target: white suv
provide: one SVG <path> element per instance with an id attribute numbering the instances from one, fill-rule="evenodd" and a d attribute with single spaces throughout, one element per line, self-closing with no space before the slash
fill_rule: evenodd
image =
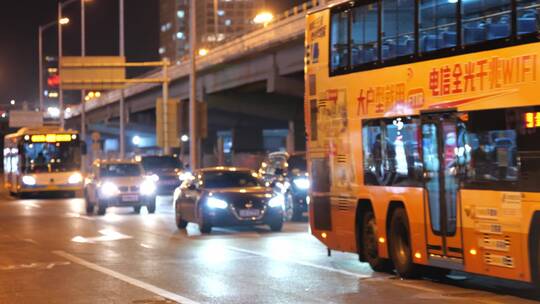
<path id="1" fill-rule="evenodd" d="M 107 208 L 112 206 L 127 207 L 132 206 L 137 214 L 140 212 L 142 206 L 145 205 L 149 213 L 154 213 L 156 208 L 156 188 L 155 181 L 150 177 L 145 176 L 141 165 L 137 162 L 125 160 L 108 160 L 94 162 L 91 172 L 85 181 L 84 188 L 84 194 L 86 202 L 86 212 L 91 215 L 97 207 L 97 211 L 98 215 L 104 215 Z"/>

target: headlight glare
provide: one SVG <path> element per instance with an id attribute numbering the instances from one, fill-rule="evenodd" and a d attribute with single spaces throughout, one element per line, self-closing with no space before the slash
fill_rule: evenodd
<path id="1" fill-rule="evenodd" d="M 225 209 L 228 207 L 228 203 L 226 201 L 212 197 L 209 197 L 207 200 L 207 204 L 210 208 L 219 209 Z"/>
<path id="2" fill-rule="evenodd" d="M 35 177 L 27 175 L 23 176 L 22 179 L 23 184 L 24 184 L 28 186 L 32 186 L 36 185 L 36 181 Z"/>
<path id="3" fill-rule="evenodd" d="M 100 188 L 100 194 L 104 197 L 111 197 L 116 195 L 119 193 L 119 189 L 118 188 L 114 183 L 110 182 L 106 182 L 102 184 Z"/>
<path id="4" fill-rule="evenodd" d="M 270 199 L 268 203 L 269 207 L 275 208 L 278 207 L 282 207 L 283 209 L 285 202 L 285 200 L 283 195 L 277 195 Z"/>
<path id="5" fill-rule="evenodd" d="M 78 184 L 82 182 L 83 178 L 83 176 L 79 173 L 78 172 L 73 174 L 69 177 L 68 182 L 70 184 Z"/>
<path id="6" fill-rule="evenodd" d="M 145 180 L 140 186 L 140 190 L 141 194 L 146 195 L 150 195 L 154 194 L 156 190 L 156 186 L 154 182 L 151 180 Z"/>
<path id="7" fill-rule="evenodd" d="M 297 188 L 304 190 L 309 189 L 310 187 L 310 183 L 309 179 L 305 178 L 297 178 L 293 180 L 293 182 Z"/>

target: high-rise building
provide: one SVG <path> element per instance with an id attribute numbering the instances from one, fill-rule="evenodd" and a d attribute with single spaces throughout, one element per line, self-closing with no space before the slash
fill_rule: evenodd
<path id="1" fill-rule="evenodd" d="M 265 0 L 196 0 L 197 22 L 197 44 L 198 48 L 211 48 L 215 45 L 231 37 L 253 29 L 257 26 L 252 22 L 257 13 L 265 8 Z M 190 0 L 160 0 L 160 45 L 159 52 L 162 57 L 175 61 L 180 59 L 184 56 L 189 54 L 189 40 Z"/>

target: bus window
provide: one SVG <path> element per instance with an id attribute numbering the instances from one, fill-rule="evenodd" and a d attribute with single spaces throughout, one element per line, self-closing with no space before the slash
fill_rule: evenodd
<path id="1" fill-rule="evenodd" d="M 420 52 L 429 52 L 447 48 L 455 47 L 457 42 L 456 15 L 456 10 L 457 1 L 422 0 L 420 3 L 419 14 L 419 34 Z"/>
<path id="2" fill-rule="evenodd" d="M 379 22 L 378 13 L 378 7 L 377 3 L 372 3 L 363 5 L 353 8 L 352 13 L 352 30 L 351 39 L 352 65 L 356 66 L 377 61 L 379 59 L 378 50 L 378 26 Z"/>
<path id="3" fill-rule="evenodd" d="M 488 1 L 478 0 L 462 1 L 462 30 L 463 44 L 468 45 L 496 39 L 506 38 L 511 35 L 511 0 L 492 0 Z"/>
<path id="4" fill-rule="evenodd" d="M 399 117 L 386 121 L 386 136 L 388 140 L 387 149 L 387 158 L 394 168 L 395 176 L 392 182 L 393 186 L 406 186 L 408 187 L 421 186 L 421 179 L 423 171 L 420 157 L 419 144 L 419 128 L 420 122 L 418 118 L 403 117 Z M 390 147 L 395 151 L 388 151 Z"/>
<path id="5" fill-rule="evenodd" d="M 334 71 L 339 70 L 345 68 L 349 66 L 349 43 L 348 45 L 349 38 L 348 34 L 349 24 L 348 11 L 339 11 L 341 12 L 334 13 L 331 18 L 331 26 L 332 30 L 331 35 L 331 70 Z"/>
<path id="6" fill-rule="evenodd" d="M 414 35 L 415 13 L 415 1 L 411 0 L 389 0 L 383 2 L 382 13 L 382 59 L 385 60 L 403 56 L 414 54 L 415 39 Z"/>
<path id="7" fill-rule="evenodd" d="M 517 32 L 519 35 L 538 32 L 540 28 L 539 25 L 539 18 L 538 18 L 540 7 L 540 1 L 536 0 L 517 0 Z"/>
<path id="8" fill-rule="evenodd" d="M 518 180 L 518 166 L 517 133 L 514 125 L 507 122 L 507 110 L 494 110 L 470 112 L 468 126 L 468 141 L 471 145 L 464 150 L 470 150 L 471 156 L 471 160 L 468 164 L 468 182 L 513 182 Z"/>

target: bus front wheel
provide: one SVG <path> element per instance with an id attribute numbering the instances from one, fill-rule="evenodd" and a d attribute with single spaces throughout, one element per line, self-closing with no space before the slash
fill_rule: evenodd
<path id="1" fill-rule="evenodd" d="M 389 249 L 391 258 L 398 274 L 403 278 L 416 278 L 419 276 L 418 265 L 415 265 L 413 261 L 409 223 L 405 209 L 400 207 L 400 208 L 395 209 L 391 217 L 389 238 Z"/>
<path id="2" fill-rule="evenodd" d="M 374 214 L 371 210 L 364 213 L 362 221 L 362 237 L 361 252 L 366 261 L 367 261 L 373 270 L 379 272 L 388 272 L 392 270 L 392 265 L 390 260 L 380 257 L 378 251 L 378 239 L 376 223 Z"/>

